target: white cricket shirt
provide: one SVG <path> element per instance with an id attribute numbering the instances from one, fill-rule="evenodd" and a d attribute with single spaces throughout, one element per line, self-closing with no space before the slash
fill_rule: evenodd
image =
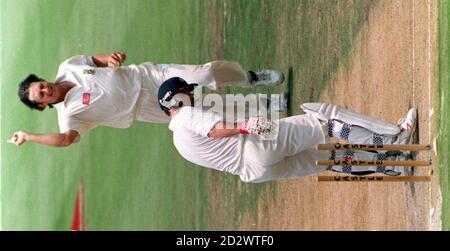
<path id="1" fill-rule="evenodd" d="M 238 176 L 240 172 L 239 164 L 241 158 L 242 138 L 238 135 L 229 137 L 217 138 L 212 138 L 207 136 L 210 130 L 219 122 L 225 119 L 217 113 L 209 111 L 204 111 L 200 108 L 196 107 L 182 107 L 178 112 L 171 120 L 168 128 L 173 131 L 173 141 L 175 146 L 178 151 L 184 158 L 193 163 L 208 168 L 229 172 Z"/>
<path id="2" fill-rule="evenodd" d="M 91 56 L 75 56 L 67 60 L 60 65 L 55 82 L 68 81 L 77 84 L 67 92 L 64 101 L 54 105 L 57 110 L 60 132 L 65 132 L 69 130 L 76 130 L 80 135 L 84 135 L 88 131 L 98 125 L 109 126 L 119 128 L 125 128 L 130 127 L 134 119 L 136 103 L 139 97 L 142 81 L 139 69 L 136 65 L 131 65 L 124 67 L 111 68 L 109 67 L 96 67 Z"/>

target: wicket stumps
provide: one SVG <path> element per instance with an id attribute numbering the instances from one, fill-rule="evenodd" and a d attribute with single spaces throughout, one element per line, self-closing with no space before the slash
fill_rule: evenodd
<path id="1" fill-rule="evenodd" d="M 431 150 L 431 145 L 407 144 L 408 145 L 394 144 L 346 144 L 336 143 L 334 144 L 318 144 L 316 148 L 318 150 L 374 150 L 397 151 L 426 151 Z"/>
<path id="2" fill-rule="evenodd" d="M 372 151 L 409 151 L 413 152 L 422 151 L 427 151 L 431 150 L 431 145 L 420 145 L 416 144 L 406 145 L 382 144 L 346 144 L 336 143 L 334 144 L 320 144 L 315 148 L 318 150 L 336 150 L 334 151 L 345 150 Z M 329 181 L 352 182 L 419 182 L 430 181 L 432 172 L 426 176 L 388 176 L 384 175 L 380 176 L 374 176 L 370 175 L 362 176 L 354 175 L 322 176 L 318 176 L 318 181 Z M 315 165 L 322 166 L 344 165 L 349 166 L 409 166 L 420 167 L 432 165 L 432 160 L 355 160 L 317 160 Z"/>

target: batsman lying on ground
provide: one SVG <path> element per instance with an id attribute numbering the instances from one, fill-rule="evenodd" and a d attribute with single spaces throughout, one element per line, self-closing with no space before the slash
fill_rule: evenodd
<path id="1" fill-rule="evenodd" d="M 192 92 L 196 85 L 188 83 L 180 78 L 176 77 L 165 81 L 159 88 L 158 95 L 162 110 L 171 118 L 169 127 L 173 132 L 173 141 L 176 148 L 181 155 L 190 162 L 205 167 L 238 175 L 243 182 L 254 183 L 312 175 L 328 170 L 356 174 L 366 174 L 376 172 L 381 172 L 390 175 L 399 175 L 392 167 L 380 167 L 374 166 L 358 167 L 340 166 L 324 167 L 316 166 L 315 161 L 322 159 L 382 159 L 387 157 L 382 153 L 345 151 L 341 156 L 330 156 L 330 153 L 316 150 L 316 145 L 328 143 L 330 137 L 336 137 L 357 144 L 405 144 L 409 143 L 414 130 L 417 113 L 415 109 L 409 110 L 405 118 L 401 119 L 397 126 L 377 119 L 348 111 L 335 105 L 322 103 L 305 103 L 301 107 L 306 114 L 288 117 L 271 122 L 264 118 L 251 118 L 247 121 L 239 123 L 225 121 L 222 115 L 194 106 L 193 102 L 185 105 L 194 99 Z"/>
<path id="2" fill-rule="evenodd" d="M 258 86 L 274 86 L 282 83 L 284 79 L 284 74 L 276 70 L 266 70 L 258 71 L 244 70 L 238 62 L 230 61 L 214 61 L 201 65 L 157 64 L 150 62 L 146 62 L 136 65 L 121 66 L 126 59 L 126 55 L 121 52 L 116 52 L 109 55 L 103 55 L 99 54 L 91 56 L 80 55 L 69 58 L 60 65 L 55 81 L 52 83 L 31 74 L 20 83 L 18 94 L 21 101 L 30 108 L 42 111 L 47 107 L 55 107 L 58 114 L 59 133 L 40 134 L 17 131 L 8 142 L 19 146 L 26 142 L 33 142 L 58 147 L 67 146 L 79 141 L 87 132 L 99 125 L 120 128 L 129 128 L 135 120 L 153 123 L 165 123 L 169 121 L 167 116 L 161 112 L 156 96 L 157 89 L 165 80 L 175 76 L 179 76 L 213 90 L 219 87 L 232 86 L 251 88 Z"/>

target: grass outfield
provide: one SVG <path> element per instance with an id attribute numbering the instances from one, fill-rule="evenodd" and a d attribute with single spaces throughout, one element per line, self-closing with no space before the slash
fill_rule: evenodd
<path id="1" fill-rule="evenodd" d="M 41 132 L 58 131 L 55 111 L 32 112 L 20 103 L 16 95 L 18 82 L 32 71 L 52 82 L 59 65 L 65 58 L 78 54 L 108 53 L 119 49 L 128 53 L 127 64 L 151 61 L 162 63 L 202 63 L 218 58 L 240 61 L 248 69 L 277 68 L 286 72 L 293 102 L 292 114 L 298 114 L 300 102 L 317 100 L 324 87 L 330 84 L 339 64 L 346 65 L 356 35 L 367 20 L 367 13 L 379 3 L 375 0 L 341 1 L 318 0 L 312 1 L 280 0 L 127 0 L 62 1 L 58 0 L 2 0 L 0 4 L 1 18 L 1 184 L 2 230 L 69 230 L 71 222 L 76 194 L 81 177 L 85 184 L 85 212 L 88 230 L 216 230 L 215 222 L 208 222 L 216 212 L 208 208 L 210 200 L 214 200 L 227 217 L 218 219 L 224 229 L 236 229 L 248 212 L 254 213 L 261 198 L 267 203 L 278 193 L 275 182 L 249 185 L 239 181 L 238 177 L 227 174 L 209 171 L 189 163 L 181 158 L 172 145 L 171 134 L 165 125 L 137 123 L 127 130 L 102 127 L 94 129 L 78 144 L 63 149 L 27 144 L 19 148 L 5 143 L 15 130 Z M 450 109 L 444 100 L 448 100 L 448 63 L 441 61 L 441 111 L 440 156 L 448 155 L 448 128 L 445 118 L 450 117 Z M 442 158 L 443 228 L 448 229 L 450 208 L 447 159 Z M 286 91 L 289 86 L 284 84 L 273 89 L 259 88 L 258 91 L 266 93 Z M 217 195 L 207 189 L 217 182 L 225 192 Z M 448 1 L 441 0 L 441 17 L 448 14 Z M 441 50 L 441 59 L 448 58 L 448 51 Z M 228 87 L 224 92 L 243 91 Z M 449 29 L 441 22 L 441 33 Z M 449 42 L 441 37 L 441 47 Z"/>
<path id="2" fill-rule="evenodd" d="M 56 115 L 53 111 L 31 112 L 18 102 L 16 95 L 17 83 L 30 72 L 34 72 L 49 80 L 53 79 L 59 64 L 63 59 L 76 54 L 108 53 L 114 50 L 122 50 L 128 53 L 128 63 L 138 63 L 148 60 L 164 63 L 201 63 L 212 59 L 217 43 L 222 43 L 224 59 L 241 61 L 245 68 L 279 68 L 288 74 L 288 83 L 306 83 L 304 87 L 296 86 L 294 112 L 298 114 L 298 103 L 317 99 L 322 87 L 328 83 L 339 61 L 344 59 L 372 1 L 358 1 L 354 4 L 323 1 L 310 2 L 300 1 L 135 1 L 55 1 L 2 1 L 2 34 L 4 53 L 2 57 L 3 71 L 2 82 L 7 83 L 2 90 L 2 117 L 13 118 L 2 121 L 2 144 L 16 129 L 39 132 L 57 131 Z M 69 229 L 75 195 L 80 178 L 84 177 L 87 224 L 88 229 L 158 229 L 162 230 L 185 229 L 205 229 L 208 197 L 206 182 L 207 171 L 187 163 L 173 150 L 170 134 L 165 126 L 137 123 L 129 130 L 98 128 L 89 133 L 80 143 L 65 149 L 58 149 L 30 144 L 17 149 L 10 145 L 2 145 L 3 229 Z M 224 194 L 224 199 L 233 203 L 231 215 L 236 219 L 249 210 L 254 210 L 262 189 L 274 190 L 273 183 L 258 185 L 245 185 L 231 175 L 219 174 L 229 189 L 229 194 Z M 224 29 L 215 33 L 210 23 L 214 18 L 223 19 Z M 325 12 L 322 26 L 317 26 L 312 18 L 319 11 Z M 339 16 L 334 15 L 337 8 L 349 11 Z M 225 36 L 221 41 L 210 39 L 218 35 Z M 296 15 L 298 9 L 303 10 L 304 16 Z M 284 91 L 285 85 L 272 91 Z M 270 93 L 269 89 L 262 88 L 258 91 Z M 233 202 L 229 197 L 237 198 Z M 303 88 L 309 91 L 298 91 Z M 231 89 L 224 91 L 240 91 Z"/>
<path id="3" fill-rule="evenodd" d="M 76 192 L 81 176 L 85 182 L 85 200 L 88 229 L 96 230 L 131 229 L 167 230 L 180 229 L 205 229 L 207 193 L 204 189 L 206 170 L 196 168 L 182 159 L 172 147 L 171 136 L 166 125 L 136 123 L 128 130 L 97 128 L 92 131 L 78 144 L 63 149 L 27 144 L 19 148 L 4 144 L 15 130 L 39 132 L 54 132 L 58 131 L 55 111 L 32 112 L 21 104 L 16 95 L 18 82 L 32 71 L 53 82 L 59 64 L 65 59 L 77 54 L 109 53 L 115 50 L 122 50 L 128 53 L 127 64 L 151 61 L 162 63 L 201 63 L 211 59 L 210 47 L 203 38 L 206 24 L 201 1 L 158 0 L 148 1 L 119 1 L 99 0 L 95 1 L 23 0 L 1 1 L 2 57 L 1 127 L 2 201 L 2 228 L 6 230 L 69 230 L 71 222 Z"/>
<path id="4" fill-rule="evenodd" d="M 443 200 L 442 205 L 442 230 L 449 231 L 450 229 L 450 185 L 449 181 L 450 163 L 448 155 L 450 146 L 450 142 L 448 137 L 450 133 L 450 128 L 448 125 L 448 118 L 450 118 L 450 106 L 449 102 L 450 98 L 449 94 L 450 88 L 449 68 L 450 64 L 450 59 L 449 50 L 450 52 L 449 35 L 450 20 L 449 16 L 450 10 L 450 5 L 448 0 L 441 0 L 439 8 L 439 58 L 440 100 L 440 115 L 438 149 L 438 153 L 441 157 L 439 166 L 440 170 L 440 180 Z"/>

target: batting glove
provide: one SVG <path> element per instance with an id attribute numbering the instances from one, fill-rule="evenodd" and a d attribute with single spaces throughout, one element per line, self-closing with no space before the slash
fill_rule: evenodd
<path id="1" fill-rule="evenodd" d="M 251 117 L 246 121 L 241 124 L 240 129 L 240 133 L 243 134 L 249 134 L 264 135 L 268 135 L 272 133 L 274 127 L 273 123 L 266 118 L 264 117 Z"/>

